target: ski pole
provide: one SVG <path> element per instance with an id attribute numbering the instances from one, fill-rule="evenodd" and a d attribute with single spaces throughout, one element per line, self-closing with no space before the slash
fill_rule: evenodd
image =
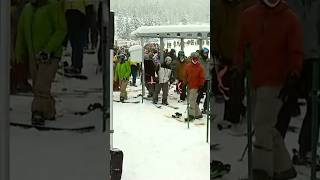
<path id="1" fill-rule="evenodd" d="M 242 162 L 244 158 L 246 153 L 247 153 L 248 147 L 248 143 L 247 143 L 244 149 L 240 158 L 240 159 L 237 160 L 240 162 Z M 251 134 L 251 138 L 254 134 L 254 129 Z"/>
<path id="2" fill-rule="evenodd" d="M 207 100 L 207 126 L 206 137 L 206 141 L 208 144 L 209 140 L 209 123 L 211 116 L 212 112 L 211 111 L 211 80 L 209 80 L 207 86 L 208 84 L 207 89 L 207 96 L 206 94 L 207 98 L 206 96 Z"/>
<path id="3" fill-rule="evenodd" d="M 188 130 L 190 128 L 189 121 L 190 121 L 189 116 L 189 106 L 190 106 L 189 102 L 190 104 L 189 99 L 189 95 L 190 97 L 189 93 L 189 89 L 187 86 L 186 90 L 187 89 L 186 91 L 187 95 L 187 122 L 188 120 L 187 124 Z"/>
<path id="4" fill-rule="evenodd" d="M 251 61 L 250 46 L 247 46 L 245 52 L 245 67 L 247 79 L 246 83 L 246 87 L 247 105 L 247 110 L 246 114 L 247 120 L 247 132 L 248 150 L 248 176 L 249 180 L 252 180 L 253 176 L 252 171 L 252 136 L 250 136 L 251 132 L 252 132 L 251 107 L 251 102 L 250 104 L 251 98 L 250 85 L 251 79 L 251 75 L 250 71 Z"/>
<path id="5" fill-rule="evenodd" d="M 311 174 L 311 180 L 316 180 L 317 178 L 316 176 L 317 172 L 316 168 L 317 164 L 317 147 L 319 132 L 318 126 L 319 126 L 318 118 L 319 116 L 318 112 L 319 106 L 318 100 L 319 84 L 319 59 L 318 59 L 313 62 L 312 85 L 312 91 L 311 95 L 312 111 L 312 155 Z"/>

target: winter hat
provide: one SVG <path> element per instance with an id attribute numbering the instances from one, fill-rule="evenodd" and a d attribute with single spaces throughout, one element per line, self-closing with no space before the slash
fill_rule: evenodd
<path id="1" fill-rule="evenodd" d="M 208 52 L 209 54 L 209 49 L 207 48 L 203 48 L 203 53 L 207 54 Z"/>
<path id="2" fill-rule="evenodd" d="M 165 63 L 170 64 L 172 62 L 172 58 L 169 56 L 168 55 L 165 59 Z"/>

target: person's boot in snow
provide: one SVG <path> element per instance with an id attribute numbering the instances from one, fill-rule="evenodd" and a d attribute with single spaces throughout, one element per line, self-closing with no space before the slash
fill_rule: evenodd
<path id="1" fill-rule="evenodd" d="M 290 169 L 279 173 L 275 173 L 273 179 L 274 180 L 286 180 L 293 179 L 297 176 L 297 172 L 293 166 L 291 169 L 290 167 Z"/>
<path id="2" fill-rule="evenodd" d="M 33 112 L 32 115 L 32 125 L 37 126 L 43 126 L 45 125 L 45 121 L 43 117 L 43 114 L 40 112 Z"/>
<path id="3" fill-rule="evenodd" d="M 120 102 L 124 102 L 125 98 L 124 97 L 120 97 Z"/>
<path id="4" fill-rule="evenodd" d="M 166 106 L 170 104 L 166 101 L 168 100 L 162 100 L 162 105 L 165 105 Z"/>

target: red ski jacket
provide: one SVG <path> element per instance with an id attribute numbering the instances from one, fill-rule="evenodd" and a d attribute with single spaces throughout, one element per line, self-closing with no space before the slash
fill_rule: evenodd
<path id="1" fill-rule="evenodd" d="M 252 85 L 253 87 L 266 86 L 281 86 L 290 74 L 294 73 L 299 75 L 302 67 L 303 59 L 303 41 L 302 28 L 298 18 L 290 8 L 289 10 L 287 3 L 282 0 L 276 8 L 270 8 L 259 2 L 244 11 L 241 16 L 241 22 L 239 42 L 236 55 L 234 59 L 234 64 L 241 69 L 243 68 L 245 57 L 245 49 L 248 44 L 251 50 L 251 58 Z"/>
<path id="2" fill-rule="evenodd" d="M 203 86 L 203 85 L 205 81 L 205 75 L 204 70 L 201 64 L 199 63 L 195 64 L 191 63 L 189 63 L 186 65 L 185 74 L 185 80 L 187 84 L 189 89 L 198 89 Z"/>

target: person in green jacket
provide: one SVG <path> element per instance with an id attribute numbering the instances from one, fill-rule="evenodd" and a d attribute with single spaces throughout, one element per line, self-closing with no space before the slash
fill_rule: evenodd
<path id="1" fill-rule="evenodd" d="M 31 74 L 34 98 L 32 104 L 32 123 L 35 125 L 44 125 L 46 120 L 55 120 L 56 111 L 55 108 L 55 101 L 51 94 L 51 86 L 58 68 L 58 64 L 62 54 L 62 43 L 66 34 L 66 21 L 60 4 L 55 0 L 30 0 L 30 2 L 26 4 L 19 19 L 17 32 L 16 47 L 15 49 L 16 53 L 16 62 L 22 62 L 28 60 L 30 74 Z"/>
<path id="2" fill-rule="evenodd" d="M 129 61 L 126 60 L 126 56 L 124 54 L 120 54 L 118 58 L 120 59 L 120 63 L 117 64 L 115 72 L 115 81 L 118 81 L 119 79 L 120 89 L 120 101 L 122 102 L 127 99 L 127 94 L 126 90 L 131 73 L 131 69 Z"/>

